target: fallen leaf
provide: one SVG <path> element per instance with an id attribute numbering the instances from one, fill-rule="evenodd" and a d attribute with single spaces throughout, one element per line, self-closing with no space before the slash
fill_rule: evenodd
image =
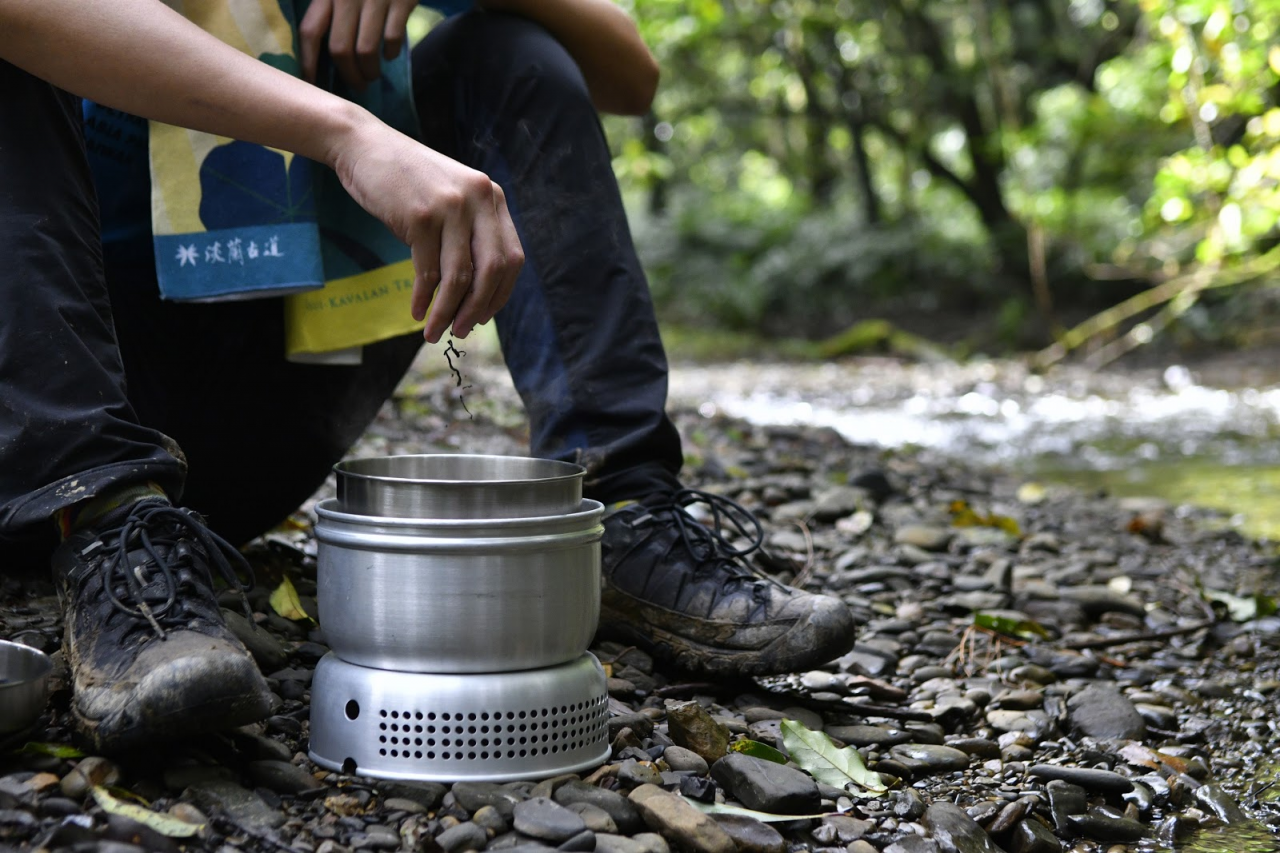
<path id="1" fill-rule="evenodd" d="M 1024 639 L 1039 638 L 1048 639 L 1050 635 L 1046 629 L 1037 622 L 1030 620 L 1021 620 L 979 612 L 974 614 L 973 621 L 976 626 L 1007 635 Z"/>
<path id="2" fill-rule="evenodd" d="M 887 789 L 878 773 L 867 769 L 860 755 L 854 747 L 838 748 L 825 733 L 811 730 L 797 721 L 784 719 L 780 725 L 784 744 L 796 765 L 810 773 L 819 782 L 848 790 L 851 783 L 863 790 L 851 792 L 862 796 L 877 797 L 885 793 Z"/>
<path id="3" fill-rule="evenodd" d="M 184 838 L 196 835 L 204 825 L 185 822 L 168 814 L 153 811 L 145 807 L 117 799 L 103 787 L 94 787 L 90 790 L 95 800 L 104 811 L 136 821 L 163 835 L 173 838 Z"/>
<path id="4" fill-rule="evenodd" d="M 729 744 L 729 750 L 780 764 L 786 764 L 788 760 L 786 755 L 775 748 L 761 742 L 744 738 Z"/>
<path id="5" fill-rule="evenodd" d="M 287 576 L 282 579 L 280 584 L 270 595 L 269 602 L 276 613 L 285 618 L 294 621 L 312 621 L 310 617 L 302 607 L 296 590 Z"/>
<path id="6" fill-rule="evenodd" d="M 85 753 L 80 750 L 68 745 L 39 742 L 26 742 L 17 752 L 24 754 L 46 755 L 61 759 L 73 759 L 85 757 Z"/>
<path id="7" fill-rule="evenodd" d="M 685 797 L 681 797 L 703 813 L 714 815 L 718 814 L 747 816 L 766 823 L 814 819 L 819 819 L 835 812 L 803 815 L 786 815 L 761 812 L 745 808 L 722 803 L 704 803 Z"/>
<path id="8" fill-rule="evenodd" d="M 1021 532 L 1018 523 L 1010 517 L 993 513 L 982 513 L 975 510 L 965 501 L 961 500 L 951 501 L 950 508 L 953 527 L 988 527 L 1001 530 L 1013 536 L 1019 536 Z"/>

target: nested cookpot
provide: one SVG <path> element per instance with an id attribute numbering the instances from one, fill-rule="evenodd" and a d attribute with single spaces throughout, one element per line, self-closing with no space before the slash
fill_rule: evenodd
<path id="1" fill-rule="evenodd" d="M 420 673 L 487 673 L 556 666 L 579 658 L 586 650 L 598 625 L 600 593 L 600 544 L 603 505 L 580 497 L 582 468 L 519 457 L 388 457 L 361 467 L 360 499 L 343 489 L 345 462 L 338 467 L 340 493 L 348 496 L 318 504 L 316 534 L 319 543 L 318 600 L 320 620 L 329 647 L 344 661 L 371 668 Z M 391 512 L 436 512 L 436 517 L 398 517 Z M 502 515 L 514 505 L 521 514 L 542 509 L 542 514 Z M 375 468 L 386 482 L 370 481 L 368 469 Z M 486 516 L 457 517 L 460 508 Z M 457 503 L 447 501 L 450 494 L 462 495 Z"/>

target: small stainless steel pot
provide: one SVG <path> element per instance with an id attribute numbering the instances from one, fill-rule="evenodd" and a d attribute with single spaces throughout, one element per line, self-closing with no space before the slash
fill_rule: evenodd
<path id="1" fill-rule="evenodd" d="M 602 504 L 583 499 L 574 513 L 528 518 L 450 519 L 410 519 L 366 516 L 339 511 L 338 501 L 329 500 L 317 505 L 319 617 L 326 641 L 340 659 L 367 667 L 418 673 L 477 673 L 519 670 L 558 665 L 583 655 L 597 627 L 600 602 L 600 548 Z"/>
<path id="2" fill-rule="evenodd" d="M 528 518 L 576 512 L 582 499 L 583 467 L 570 463 L 536 458 L 469 454 L 435 454 L 431 455 L 407 455 L 344 460 L 336 465 L 338 506 L 342 511 L 358 515 L 424 519 L 461 519 Z"/>
<path id="3" fill-rule="evenodd" d="M 18 643 L 0 640 L 0 734 L 18 732 L 32 725 L 43 710 L 47 700 L 48 680 L 52 667 L 52 660 L 41 651 Z"/>

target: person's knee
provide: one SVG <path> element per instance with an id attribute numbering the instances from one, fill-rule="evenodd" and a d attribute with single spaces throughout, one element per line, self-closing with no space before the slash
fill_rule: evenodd
<path id="1" fill-rule="evenodd" d="M 552 97 L 561 104 L 578 100 L 589 103 L 590 97 L 585 80 L 576 63 L 562 45 L 541 25 L 515 15 L 474 11 L 449 18 L 432 30 L 414 52 L 414 65 L 441 67 L 441 59 L 450 75 L 463 75 L 470 81 L 470 89 L 488 84 L 505 89 L 511 82 L 536 83 L 537 92 Z"/>

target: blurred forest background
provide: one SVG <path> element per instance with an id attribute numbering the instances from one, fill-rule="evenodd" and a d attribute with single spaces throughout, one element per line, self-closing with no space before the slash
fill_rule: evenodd
<path id="1" fill-rule="evenodd" d="M 1280 0 L 629 0 L 628 4 L 664 71 L 651 116 L 606 121 L 636 237 L 666 329 L 727 333 L 732 340 L 793 339 L 823 354 L 921 345 L 919 335 L 958 353 L 1044 347 L 1043 362 L 1081 351 L 1101 363 L 1149 341 L 1246 347 L 1280 339 Z"/>

